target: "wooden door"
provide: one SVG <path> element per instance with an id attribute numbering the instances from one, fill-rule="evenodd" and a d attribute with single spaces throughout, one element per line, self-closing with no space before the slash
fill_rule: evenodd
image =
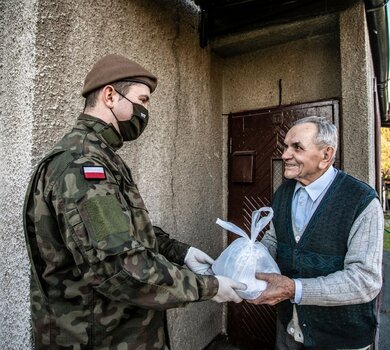
<path id="1" fill-rule="evenodd" d="M 229 191 L 228 200 L 228 221 L 232 222 L 250 233 L 252 211 L 264 206 L 269 206 L 274 192 L 283 181 L 283 163 L 281 158 L 283 151 L 283 142 L 287 132 L 295 120 L 314 115 L 326 117 L 338 126 L 339 105 L 337 100 L 328 100 L 296 105 L 284 106 L 273 108 L 229 114 L 229 134 L 228 187 Z M 228 308 L 228 335 L 233 344 L 247 350 L 274 349 L 276 315 L 275 307 L 265 306 L 256 306 L 245 302 L 239 304 L 229 303 Z M 236 235 L 229 233 L 229 243 L 236 239 Z M 338 151 L 336 166 L 340 167 L 340 151 Z M 264 230 L 260 235 L 259 239 L 264 235 Z"/>

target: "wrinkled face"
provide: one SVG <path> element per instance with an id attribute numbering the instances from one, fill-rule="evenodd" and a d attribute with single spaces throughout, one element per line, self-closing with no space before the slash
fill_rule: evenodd
<path id="1" fill-rule="evenodd" d="M 131 119 L 133 112 L 133 105 L 131 102 L 139 104 L 144 106 L 147 110 L 149 106 L 150 94 L 150 90 L 148 86 L 142 83 L 138 83 L 130 86 L 129 90 L 126 95 L 124 95 L 127 99 L 123 98 L 118 94 L 116 92 L 116 103 L 113 109 L 118 119 L 122 121 Z"/>
<path id="2" fill-rule="evenodd" d="M 299 124 L 291 128 L 286 135 L 284 142 L 284 152 L 282 156 L 285 165 L 284 176 L 288 179 L 294 179 L 301 183 L 302 185 L 307 186 L 321 176 L 326 171 L 329 166 L 329 162 L 325 162 L 327 157 L 325 149 L 319 149 L 317 145 L 314 144 L 314 138 L 317 133 L 317 128 L 315 124 L 311 123 L 305 123 L 303 124 Z"/>

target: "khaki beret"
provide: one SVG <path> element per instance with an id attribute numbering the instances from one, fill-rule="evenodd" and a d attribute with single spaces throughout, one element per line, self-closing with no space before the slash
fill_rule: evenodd
<path id="1" fill-rule="evenodd" d="M 146 84 L 153 93 L 157 85 L 157 77 L 135 62 L 119 55 L 114 54 L 110 54 L 97 61 L 85 78 L 83 89 L 81 94 L 84 98 L 89 93 L 97 89 L 114 82 L 126 80 Z"/>

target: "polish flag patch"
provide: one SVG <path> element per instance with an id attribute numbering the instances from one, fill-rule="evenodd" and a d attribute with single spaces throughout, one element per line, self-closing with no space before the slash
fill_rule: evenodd
<path id="1" fill-rule="evenodd" d="M 104 167 L 100 166 L 83 166 L 83 168 L 84 178 L 88 180 L 102 180 L 106 179 L 106 176 Z"/>

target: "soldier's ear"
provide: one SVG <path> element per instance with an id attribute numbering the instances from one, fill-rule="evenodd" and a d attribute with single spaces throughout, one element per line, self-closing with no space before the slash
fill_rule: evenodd
<path id="1" fill-rule="evenodd" d="M 110 85 L 106 85 L 102 90 L 101 96 L 102 100 L 102 101 L 108 108 L 112 109 L 114 106 L 114 102 L 116 93 L 114 88 Z"/>

